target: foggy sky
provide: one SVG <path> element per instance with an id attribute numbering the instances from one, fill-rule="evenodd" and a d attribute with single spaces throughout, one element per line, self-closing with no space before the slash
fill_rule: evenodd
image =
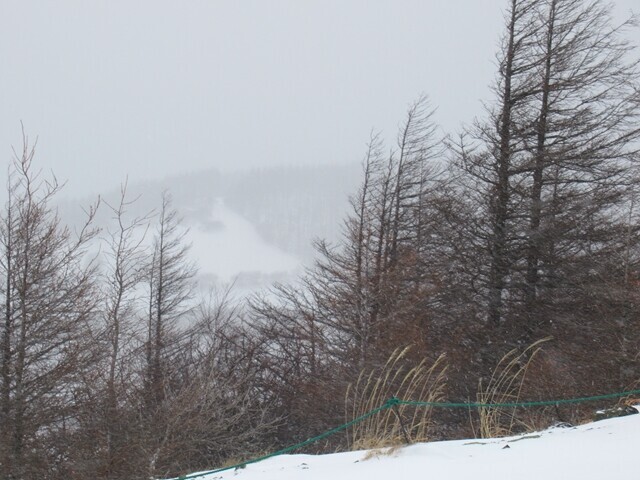
<path id="1" fill-rule="evenodd" d="M 130 181 L 159 178 L 182 171 L 216 167 L 226 170 L 272 164 L 310 164 L 360 161 L 371 129 L 382 130 L 391 138 L 409 103 L 424 92 L 438 108 L 437 120 L 449 132 L 482 113 L 481 100 L 491 100 L 488 87 L 494 75 L 496 53 L 502 22 L 503 0 L 276 0 L 74 0 L 0 0 L 0 157 L 5 164 L 11 157 L 11 146 L 21 146 L 20 121 L 31 138 L 38 136 L 37 165 L 54 171 L 59 178 L 68 180 L 66 193 L 80 195 L 115 187 L 129 174 Z M 621 18 L 637 7 L 637 0 L 617 0 L 616 15 Z M 640 45 L 640 30 L 630 32 L 631 40 Z"/>

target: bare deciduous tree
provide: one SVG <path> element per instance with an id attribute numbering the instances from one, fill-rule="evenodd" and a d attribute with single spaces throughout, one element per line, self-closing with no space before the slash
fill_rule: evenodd
<path id="1" fill-rule="evenodd" d="M 7 206 L 3 216 L 1 236 L 3 288 L 4 322 L 2 333 L 1 397 L 2 427 L 0 434 L 0 447 L 2 468 L 7 478 L 22 478 L 34 476 L 57 456 L 66 454 L 64 446 L 51 440 L 72 426 L 77 404 L 74 393 L 78 387 L 82 375 L 95 361 L 94 350 L 89 343 L 91 338 L 90 320 L 96 306 L 94 263 L 86 257 L 88 243 L 97 232 L 90 226 L 96 207 L 88 210 L 88 220 L 80 230 L 74 234 L 61 224 L 50 203 L 61 187 L 55 180 L 44 180 L 32 166 L 34 152 L 25 136 L 22 153 L 16 157 L 10 170 Z"/>

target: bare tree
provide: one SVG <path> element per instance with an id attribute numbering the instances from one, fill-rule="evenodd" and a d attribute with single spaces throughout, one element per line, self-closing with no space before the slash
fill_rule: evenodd
<path id="1" fill-rule="evenodd" d="M 147 272 L 148 300 L 146 358 L 148 372 L 146 376 L 148 399 L 153 406 L 161 403 L 163 398 L 165 370 L 168 366 L 167 362 L 170 351 L 170 340 L 176 329 L 178 320 L 192 308 L 189 302 L 193 294 L 195 267 L 187 258 L 189 245 L 184 242 L 186 231 L 181 228 L 177 212 L 172 209 L 170 195 L 165 192 L 162 197 L 156 230 L 153 240 L 152 258 Z"/>
<path id="2" fill-rule="evenodd" d="M 149 215 L 128 219 L 127 210 L 136 200 L 127 199 L 127 182 L 122 185 L 118 203 L 114 205 L 104 202 L 111 212 L 115 227 L 107 230 L 105 239 L 106 247 L 105 251 L 106 263 L 102 280 L 104 299 L 103 321 L 104 325 L 103 339 L 106 343 L 106 379 L 105 379 L 103 428 L 106 444 L 103 469 L 105 478 L 116 478 L 120 475 L 131 473 L 127 460 L 132 449 L 127 440 L 135 426 L 131 424 L 131 394 L 135 385 L 135 359 L 139 329 L 136 325 L 136 320 L 142 307 L 140 287 L 146 273 L 146 260 L 148 255 L 144 243 L 150 220 Z"/>
<path id="3" fill-rule="evenodd" d="M 145 422 L 148 433 L 147 438 L 148 463 L 149 475 L 155 473 L 161 450 L 166 438 L 166 425 L 169 420 L 166 397 L 169 386 L 167 382 L 174 367 L 173 360 L 182 347 L 178 322 L 194 308 L 191 302 L 194 287 L 195 267 L 188 258 L 189 245 L 185 243 L 186 230 L 181 227 L 177 213 L 172 207 L 170 194 L 164 192 L 154 236 L 151 258 L 146 271 L 147 301 L 144 384 L 143 389 Z"/>
<path id="4" fill-rule="evenodd" d="M 621 38 L 620 33 L 630 22 L 617 26 L 612 25 L 610 6 L 602 1 L 548 0 L 539 3 L 534 20 L 541 24 L 540 35 L 533 52 L 540 60 L 537 70 L 538 91 L 531 98 L 530 122 L 520 126 L 530 158 L 530 179 L 523 185 L 529 202 L 524 300 L 528 318 L 526 328 L 530 333 L 541 326 L 548 311 L 539 308 L 541 303 L 548 303 L 550 287 L 558 294 L 559 280 L 565 274 L 562 257 L 569 254 L 572 265 L 582 264 L 581 257 L 588 256 L 592 269 L 596 258 L 623 235 L 625 222 L 620 210 L 626 211 L 628 186 L 634 181 L 640 135 L 640 101 L 638 60 L 632 60 L 630 44 Z M 586 225 L 592 225 L 586 237 Z M 614 255 L 615 248 L 604 255 Z M 545 301 L 537 302 L 540 294 Z"/>
<path id="5" fill-rule="evenodd" d="M 86 345 L 91 338 L 90 320 L 96 306 L 94 262 L 87 260 L 87 247 L 96 232 L 90 225 L 96 208 L 89 209 L 87 222 L 75 235 L 61 224 L 50 203 L 61 187 L 55 180 L 44 180 L 32 166 L 34 152 L 25 136 L 22 152 L 17 154 L 10 170 L 7 206 L 2 219 L 1 244 L 3 251 L 0 268 L 4 278 L 2 292 L 5 308 L 2 334 L 1 397 L 2 427 L 0 434 L 0 446 L 2 469 L 6 478 L 21 478 L 33 476 L 53 461 L 51 455 L 65 455 L 64 445 L 53 444 L 52 439 L 69 427 L 77 406 L 74 393 L 79 386 L 81 375 L 95 362 L 94 351 Z"/>
<path id="6" fill-rule="evenodd" d="M 531 20 L 537 0 L 510 0 L 505 16 L 505 29 L 498 58 L 498 76 L 493 88 L 496 98 L 496 105 L 488 108 L 489 118 L 486 122 L 477 122 L 457 147 L 461 168 L 471 177 L 468 184 L 468 190 L 476 203 L 474 207 L 479 213 L 479 227 L 471 233 L 479 237 L 479 242 L 486 251 L 486 265 L 479 268 L 484 286 L 482 294 L 486 301 L 486 318 L 490 328 L 494 329 L 502 324 L 504 319 L 504 302 L 509 290 L 508 282 L 517 245 L 519 207 L 512 192 L 520 180 L 523 145 L 516 120 L 526 115 L 529 98 L 538 86 L 532 80 L 539 59 L 531 56 L 531 50 L 538 36 L 539 26 Z"/>
<path id="7" fill-rule="evenodd" d="M 174 357 L 175 369 L 171 374 L 166 399 L 167 418 L 163 425 L 162 442 L 156 468 L 164 476 L 175 475 L 220 464 L 227 459 L 247 457 L 270 445 L 272 441 L 267 435 L 273 434 L 278 418 L 271 414 L 273 400 L 260 393 L 262 366 L 259 360 L 262 342 L 248 335 L 243 328 L 238 303 L 233 299 L 230 287 L 223 291 L 211 294 L 194 312 L 193 323 L 186 331 L 180 352 Z"/>

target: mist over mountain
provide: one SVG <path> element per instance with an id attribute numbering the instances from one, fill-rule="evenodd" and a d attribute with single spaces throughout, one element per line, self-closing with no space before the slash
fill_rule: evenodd
<path id="1" fill-rule="evenodd" d="M 357 163 L 344 165 L 301 166 L 290 167 L 284 166 L 263 168 L 231 173 L 212 169 L 168 177 L 161 181 L 129 184 L 127 188 L 127 198 L 134 201 L 127 209 L 128 218 L 151 216 L 150 221 L 153 226 L 153 212 L 159 208 L 162 191 L 168 191 L 173 199 L 173 205 L 181 217 L 183 225 L 188 231 L 186 241 L 191 244 L 191 258 L 198 265 L 200 282 L 205 288 L 213 284 L 226 284 L 234 282 L 237 290 L 248 292 L 267 287 L 276 281 L 288 281 L 314 260 L 312 241 L 319 237 L 331 241 L 339 238 L 343 219 L 349 206 L 348 199 L 356 190 L 361 169 Z M 83 210 L 100 196 L 102 204 L 96 214 L 96 226 L 107 232 L 113 216 L 106 204 L 116 205 L 120 198 L 120 186 L 106 192 L 96 192 L 96 196 L 82 199 L 64 199 L 59 204 L 60 215 L 65 223 L 78 226 L 85 215 Z"/>

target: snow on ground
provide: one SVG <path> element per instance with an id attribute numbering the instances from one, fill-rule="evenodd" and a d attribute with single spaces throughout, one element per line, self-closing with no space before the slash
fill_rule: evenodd
<path id="1" fill-rule="evenodd" d="M 532 480 L 550 479 L 575 480 L 635 479 L 640 477 L 636 454 L 640 443 L 640 415 L 625 416 L 575 427 L 550 429 L 543 432 L 499 439 L 447 441 L 413 445 L 387 453 L 354 452 L 325 455 L 282 455 L 239 469 L 198 477 L 198 480 L 343 480 L 365 479 L 370 480 L 419 479 L 448 480 L 497 480 L 501 479 Z"/>

